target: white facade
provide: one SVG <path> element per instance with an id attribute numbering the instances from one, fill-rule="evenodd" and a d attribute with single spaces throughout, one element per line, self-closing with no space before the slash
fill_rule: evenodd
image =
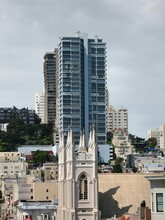
<path id="1" fill-rule="evenodd" d="M 128 131 L 128 110 L 126 109 L 115 109 L 111 106 L 108 108 L 107 115 L 106 123 L 107 127 L 107 132 L 111 131 L 112 132 L 114 131 L 112 130 L 124 129 L 122 130 Z"/>
<path id="2" fill-rule="evenodd" d="M 150 181 L 151 185 L 151 219 L 154 220 L 164 220 L 165 218 L 165 185 L 165 176 L 151 176 L 149 177 L 145 177 Z"/>
<path id="3" fill-rule="evenodd" d="M 41 123 L 44 123 L 44 116 L 45 102 L 45 93 L 43 92 L 41 93 L 35 93 L 35 111 L 37 115 L 41 118 Z"/>
<path id="4" fill-rule="evenodd" d="M 85 138 L 83 133 L 80 137 L 79 149 L 76 153 L 72 139 L 72 131 L 69 131 L 68 134 L 67 143 L 64 147 L 64 136 L 62 135 L 60 143 L 59 152 L 59 181 L 58 185 L 59 197 L 58 195 L 59 201 L 59 205 L 57 211 L 57 219 L 64 220 L 79 220 L 81 219 L 96 220 L 100 219 L 98 203 L 98 187 L 97 164 L 97 146 L 95 140 L 95 132 L 93 131 L 90 132 L 89 144 L 88 145 L 88 151 L 85 145 Z"/>
<path id="5" fill-rule="evenodd" d="M 8 123 L 1 123 L 0 126 L 0 130 L 7 132 L 5 131 L 7 131 L 7 127 Z"/>

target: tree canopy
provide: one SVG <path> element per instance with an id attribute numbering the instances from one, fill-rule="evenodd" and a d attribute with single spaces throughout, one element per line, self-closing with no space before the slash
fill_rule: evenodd
<path id="1" fill-rule="evenodd" d="M 53 125 L 52 123 L 44 124 L 40 124 L 38 119 L 35 124 L 26 124 L 20 119 L 12 119 L 7 126 L 7 131 L 0 131 L 0 151 L 13 151 L 17 149 L 17 146 L 22 145 L 48 145 L 53 143 Z"/>
<path id="2" fill-rule="evenodd" d="M 119 157 L 117 157 L 114 164 L 112 169 L 112 173 L 122 173 L 122 166 L 123 158 Z"/>
<path id="3" fill-rule="evenodd" d="M 45 162 L 47 162 L 51 161 L 51 157 L 47 151 L 43 151 L 37 150 L 34 155 L 33 158 L 33 163 L 38 164 L 36 165 L 41 165 Z"/>

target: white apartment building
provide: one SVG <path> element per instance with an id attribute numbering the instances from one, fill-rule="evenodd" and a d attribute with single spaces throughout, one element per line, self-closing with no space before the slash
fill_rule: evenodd
<path id="1" fill-rule="evenodd" d="M 41 93 L 35 93 L 35 111 L 37 115 L 41 118 L 41 123 L 44 123 L 44 116 L 45 102 L 45 93 L 43 92 Z"/>
<path id="2" fill-rule="evenodd" d="M 108 109 L 107 113 L 106 124 L 107 128 L 107 132 L 111 131 L 118 129 L 125 129 L 123 130 L 128 131 L 128 110 L 126 109 L 114 109 L 111 105 Z"/>

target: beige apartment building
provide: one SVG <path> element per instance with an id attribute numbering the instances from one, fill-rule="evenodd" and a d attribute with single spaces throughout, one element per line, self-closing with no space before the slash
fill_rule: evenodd
<path id="1" fill-rule="evenodd" d="M 17 152 L 0 152 L 0 173 L 1 177 L 9 177 L 9 178 L 16 175 L 20 175 L 18 176 L 24 175 L 26 174 L 28 165 L 25 160 L 25 157 L 22 157 L 21 153 Z"/>
<path id="2" fill-rule="evenodd" d="M 127 155 L 133 153 L 134 149 L 133 145 L 132 144 L 130 139 L 129 138 L 129 134 L 125 131 L 121 129 L 114 131 L 112 142 L 114 146 L 116 156 L 119 157 L 123 155 Z"/>
<path id="3" fill-rule="evenodd" d="M 160 147 L 160 150 L 165 151 L 165 125 L 160 125 L 160 127 L 153 130 L 149 130 L 147 134 L 148 136 L 148 138 L 156 138 L 157 142 L 157 147 Z"/>
<path id="4" fill-rule="evenodd" d="M 43 181 L 58 180 L 58 164 L 56 163 L 44 163 L 42 168 L 39 168 L 31 170 L 30 173 L 32 175 L 37 179 L 35 180 L 39 179 L 37 180 Z"/>
<path id="5" fill-rule="evenodd" d="M 33 176 L 28 176 L 23 179 L 18 179 L 13 185 L 13 198 L 14 202 L 18 200 L 29 200 L 38 201 L 53 200 L 55 197 L 57 200 L 57 180 L 56 182 L 54 181 L 45 182 L 37 181 L 37 182 L 31 177 Z"/>
<path id="6" fill-rule="evenodd" d="M 5 178 L 3 181 L 3 185 L 2 183 L 3 188 L 1 188 L 4 193 L 3 197 L 5 198 L 5 204 L 3 205 L 3 209 L 1 213 L 1 215 L 7 215 L 7 214 L 11 217 L 12 217 L 16 214 L 15 211 L 15 205 L 16 205 L 21 201 L 32 201 L 30 202 L 39 201 L 52 201 L 57 200 L 58 196 L 58 186 L 57 181 L 48 181 L 46 182 L 36 181 L 33 176 L 29 175 L 19 178 L 11 179 L 8 182 Z"/>
<path id="7" fill-rule="evenodd" d="M 122 130 L 128 131 L 128 110 L 126 109 L 116 109 L 112 107 L 114 106 L 110 106 L 107 108 L 106 121 L 106 128 L 107 132 L 113 132 L 113 130 L 124 129 Z"/>

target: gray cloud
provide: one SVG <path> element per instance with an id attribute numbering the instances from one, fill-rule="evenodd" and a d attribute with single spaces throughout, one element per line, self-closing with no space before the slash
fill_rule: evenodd
<path id="1" fill-rule="evenodd" d="M 0 10 L 0 92 L 1 96 L 0 101 L 0 106 L 13 106 L 34 108 L 34 95 L 35 91 L 41 91 L 43 86 L 43 74 L 42 69 L 44 52 L 51 51 L 57 46 L 59 36 L 72 36 L 78 31 L 87 32 L 91 38 L 98 34 L 107 44 L 107 64 L 108 82 L 110 94 L 110 101 L 113 106 L 117 108 L 123 107 L 128 108 L 129 116 L 129 132 L 146 138 L 147 130 L 155 128 L 165 123 L 164 116 L 165 109 L 164 98 L 165 89 L 164 84 L 165 77 L 164 75 L 165 65 L 164 61 L 165 53 L 165 42 L 164 44 L 165 32 L 164 24 L 165 16 L 165 4 L 164 0 L 141 0 L 137 1 L 127 0 L 68 0 L 27 0 L 2 0 Z"/>

